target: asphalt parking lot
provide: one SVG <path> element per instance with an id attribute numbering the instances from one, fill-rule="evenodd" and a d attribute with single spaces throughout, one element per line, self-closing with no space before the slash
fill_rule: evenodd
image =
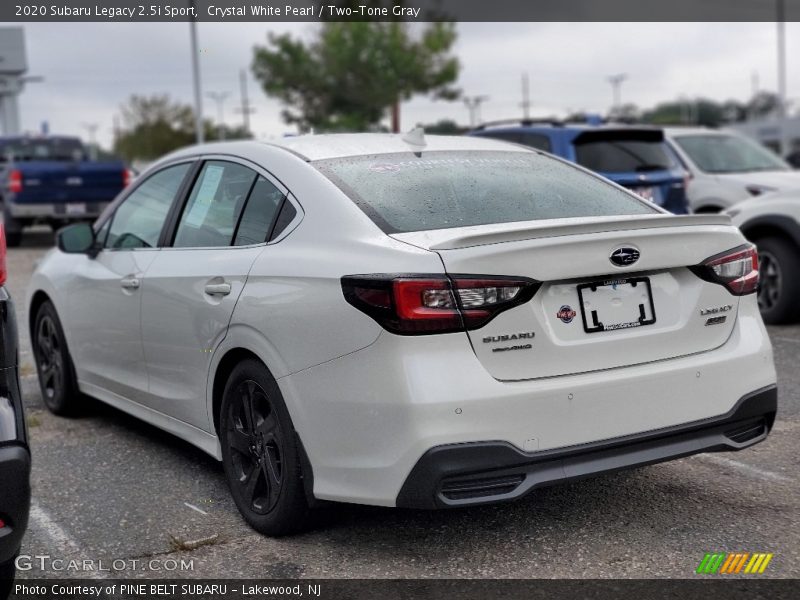
<path id="1" fill-rule="evenodd" d="M 35 264 L 53 242 L 49 231 L 28 235 L 23 247 L 8 250 L 8 287 L 16 300 L 21 342 L 21 373 L 33 454 L 33 504 L 29 530 L 22 553 L 71 560 L 105 561 L 105 565 L 123 565 L 120 575 L 171 576 L 172 559 L 193 565 L 180 576 L 200 577 L 317 578 L 426 578 L 692 577 L 706 551 L 774 552 L 774 557 L 763 577 L 800 577 L 800 498 L 798 438 L 800 434 L 800 325 L 770 328 L 779 376 L 779 418 L 769 440 L 744 452 L 706 455 L 542 490 L 515 504 L 441 512 L 398 510 L 343 505 L 322 512 L 315 530 L 293 538 L 267 539 L 246 527 L 229 496 L 220 465 L 197 449 L 116 410 L 99 405 L 89 407 L 85 416 L 70 420 L 51 416 L 42 405 L 30 348 L 23 294 Z M 87 576 L 33 561 L 32 568 L 19 577 Z M 163 570 L 143 572 L 153 558 Z"/>

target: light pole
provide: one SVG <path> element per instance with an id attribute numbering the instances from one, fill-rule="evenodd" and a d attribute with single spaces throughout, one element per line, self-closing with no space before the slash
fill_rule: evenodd
<path id="1" fill-rule="evenodd" d="M 473 97 L 466 96 L 463 98 L 464 102 L 468 109 L 470 114 L 470 126 L 474 129 L 480 121 L 480 105 L 485 101 L 489 99 L 489 96 L 484 95 L 471 96 Z"/>
<path id="2" fill-rule="evenodd" d="M 623 73 L 612 75 L 607 77 L 607 81 L 611 84 L 612 88 L 612 99 L 613 97 L 612 113 L 615 113 L 621 106 L 621 84 L 628 79 L 628 74 Z"/>
<path id="3" fill-rule="evenodd" d="M 788 156 L 790 150 L 790 143 L 786 123 L 787 102 L 786 95 L 786 52 L 785 29 L 785 0 L 776 0 L 777 50 L 778 90 L 778 123 L 780 130 L 780 152 L 782 157 Z"/>
<path id="4" fill-rule="evenodd" d="M 197 23 L 195 19 L 190 22 L 190 45 L 192 57 L 193 87 L 194 91 L 196 143 L 201 145 L 204 141 L 203 113 L 199 59 L 199 52 L 197 40 Z M 195 10 L 195 0 L 191 0 L 190 5 Z"/>
<path id="5" fill-rule="evenodd" d="M 251 135 L 250 130 L 250 115 L 255 112 L 255 108 L 252 107 L 250 102 L 247 90 L 247 77 L 246 72 L 243 68 L 240 72 L 240 85 L 241 107 L 235 111 L 240 112 L 243 117 L 244 130 L 246 135 Z"/>
<path id="6" fill-rule="evenodd" d="M 220 140 L 225 140 L 224 123 L 224 116 L 223 109 L 224 101 L 229 97 L 230 93 L 228 92 L 216 92 L 213 91 L 207 92 L 207 96 L 214 101 L 217 105 L 218 136 Z"/>
<path id="7" fill-rule="evenodd" d="M 82 123 L 81 126 L 88 131 L 89 139 L 89 152 L 91 160 L 97 160 L 97 149 L 96 134 L 100 124 L 92 122 L 93 123 Z"/>

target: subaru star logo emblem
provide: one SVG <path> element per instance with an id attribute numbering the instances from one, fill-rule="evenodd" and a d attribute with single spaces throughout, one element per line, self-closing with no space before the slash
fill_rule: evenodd
<path id="1" fill-rule="evenodd" d="M 609 258 L 614 265 L 621 266 L 628 266 L 634 264 L 640 258 L 640 254 L 639 250 L 633 247 L 624 246 L 616 249 L 612 252 Z"/>

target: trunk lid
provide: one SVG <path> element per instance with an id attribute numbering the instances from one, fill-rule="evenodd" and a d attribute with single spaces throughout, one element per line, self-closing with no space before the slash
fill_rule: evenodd
<path id="1" fill-rule="evenodd" d="M 392 237 L 439 253 L 448 274 L 523 276 L 543 282 L 531 301 L 503 312 L 479 329 L 468 332 L 475 353 L 486 369 L 497 379 L 513 381 L 580 373 L 657 361 L 711 350 L 723 344 L 732 332 L 739 300 L 723 286 L 702 280 L 688 268 L 712 256 L 744 244 L 744 239 L 726 216 L 684 216 L 651 215 L 645 216 L 565 219 L 396 234 Z M 618 267 L 609 258 L 619 248 L 639 251 L 638 261 Z M 726 317 L 713 325 L 706 324 L 711 316 Z"/>

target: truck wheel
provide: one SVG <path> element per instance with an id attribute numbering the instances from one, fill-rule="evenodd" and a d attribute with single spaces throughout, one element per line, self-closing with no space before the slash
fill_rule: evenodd
<path id="1" fill-rule="evenodd" d="M 12 217 L 7 210 L 3 210 L 3 222 L 5 231 L 6 243 L 7 247 L 17 247 L 20 245 L 22 238 L 22 230 L 23 228 L 22 223 Z"/>
<path id="2" fill-rule="evenodd" d="M 6 243 L 7 247 L 16 247 L 20 246 L 22 239 L 22 231 L 6 231 L 5 233 Z"/>

